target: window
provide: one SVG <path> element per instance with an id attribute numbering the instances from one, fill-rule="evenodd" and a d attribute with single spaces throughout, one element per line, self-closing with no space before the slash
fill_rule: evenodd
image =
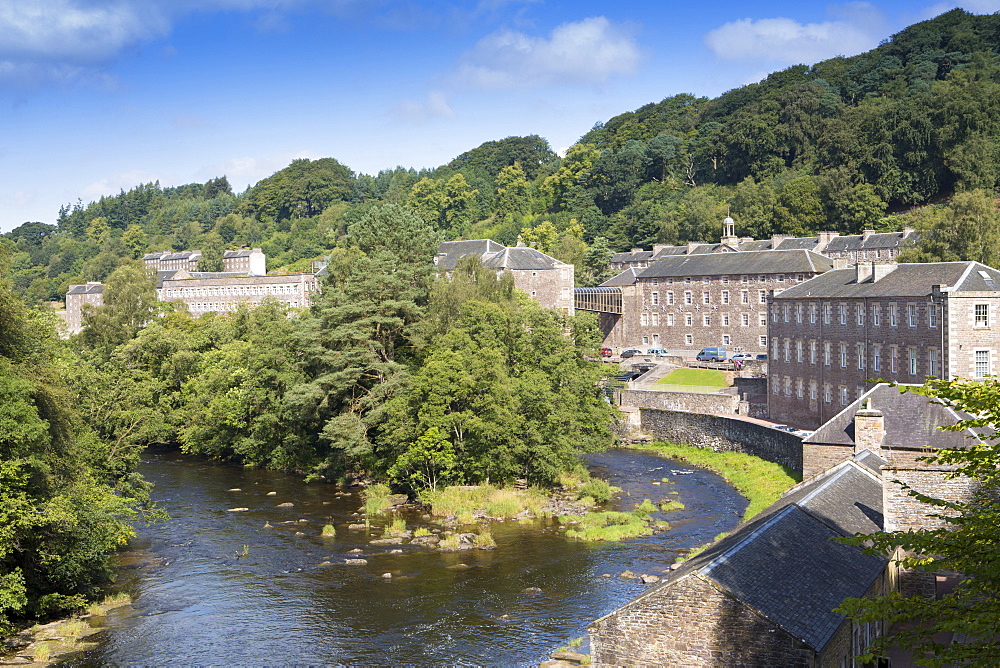
<path id="1" fill-rule="evenodd" d="M 975 316 L 974 325 L 976 327 L 983 327 L 981 328 L 989 327 L 989 304 L 976 304 L 974 307 Z"/>
<path id="2" fill-rule="evenodd" d="M 990 375 L 990 350 L 976 350 L 974 353 L 974 373 L 976 378 L 983 378 Z"/>
<path id="3" fill-rule="evenodd" d="M 928 351 L 928 375 L 933 376 L 938 376 L 938 353 L 936 349 L 932 349 Z"/>
<path id="4" fill-rule="evenodd" d="M 674 295 L 673 291 L 669 291 L 666 293 L 667 305 L 674 305 Z"/>
<path id="5" fill-rule="evenodd" d="M 642 344 L 644 345 L 648 345 L 649 341 L 649 337 L 647 336 L 643 336 L 642 339 Z"/>
<path id="6" fill-rule="evenodd" d="M 730 324 L 730 318 L 729 314 L 723 314 L 722 317 L 722 325 L 725 326 L 729 326 Z"/>
<path id="7" fill-rule="evenodd" d="M 772 314 L 772 318 L 773 322 L 778 322 L 779 318 L 779 308 L 777 304 L 773 304 L 771 308 Z"/>
<path id="8" fill-rule="evenodd" d="M 790 339 L 784 339 L 784 361 L 788 362 L 791 358 L 790 353 Z"/>
<path id="9" fill-rule="evenodd" d="M 856 349 L 857 357 L 858 369 L 861 370 L 865 369 L 865 348 L 864 344 L 857 344 Z"/>
<path id="10" fill-rule="evenodd" d="M 703 303 L 706 304 L 710 304 L 711 302 L 710 298 L 710 294 L 708 291 L 704 291 L 703 294 Z"/>
<path id="11" fill-rule="evenodd" d="M 916 348 L 908 348 L 909 358 L 909 371 L 910 375 L 916 375 L 918 367 L 917 362 L 917 356 L 918 354 Z"/>
<path id="12" fill-rule="evenodd" d="M 791 396 L 791 379 L 787 375 L 784 379 L 784 392 L 786 396 Z"/>
<path id="13" fill-rule="evenodd" d="M 817 360 L 817 341 L 810 341 L 810 364 L 816 365 Z"/>
<path id="14" fill-rule="evenodd" d="M 779 382 L 778 377 L 775 375 L 770 383 L 773 393 L 777 395 L 780 393 Z"/>
<path id="15" fill-rule="evenodd" d="M 728 335 L 723 335 L 722 338 L 722 343 L 727 346 L 730 345 L 730 336 Z"/>
<path id="16" fill-rule="evenodd" d="M 816 311 L 817 305 L 814 303 L 810 303 L 809 314 L 809 320 L 810 324 L 816 324 Z"/>
<path id="17" fill-rule="evenodd" d="M 667 316 L 667 325 L 669 326 L 673 326 L 674 324 L 674 314 L 672 313 L 668 313 Z"/>
<path id="18" fill-rule="evenodd" d="M 749 295 L 749 291 L 747 290 L 742 290 L 741 293 L 741 303 L 744 304 L 749 304 L 750 302 Z"/>
<path id="19" fill-rule="evenodd" d="M 654 334 L 652 338 L 652 341 L 654 345 L 658 345 L 659 343 L 659 336 L 658 334 Z"/>
<path id="20" fill-rule="evenodd" d="M 857 322 L 857 326 L 864 326 L 865 322 L 865 309 L 864 305 L 859 303 L 856 308 Z"/>
<path id="21" fill-rule="evenodd" d="M 907 306 L 908 318 L 908 327 L 916 327 L 917 315 L 917 307 L 911 304 Z"/>
<path id="22" fill-rule="evenodd" d="M 892 328 L 897 326 L 897 304 L 893 303 L 889 307 L 889 324 Z"/>
<path id="23" fill-rule="evenodd" d="M 759 326 L 761 326 L 766 327 L 767 325 L 766 313 L 760 313 L 759 316 Z"/>
<path id="24" fill-rule="evenodd" d="M 832 305 L 828 303 L 823 305 L 823 318 L 824 324 L 830 324 L 831 320 Z"/>
<path id="25" fill-rule="evenodd" d="M 685 291 L 684 294 L 684 304 L 689 305 L 693 304 L 693 299 L 692 292 L 690 291 Z"/>
<path id="26" fill-rule="evenodd" d="M 777 277 L 777 282 L 784 282 L 785 278 L 784 274 L 778 274 Z"/>
<path id="27" fill-rule="evenodd" d="M 848 402 L 848 389 L 842 385 L 840 388 L 840 400 L 842 406 L 846 406 Z"/>
<path id="28" fill-rule="evenodd" d="M 652 281 L 652 285 L 656 286 L 657 284 L 658 286 L 658 278 L 653 278 Z"/>
<path id="29" fill-rule="evenodd" d="M 873 345 L 873 371 L 877 372 L 880 371 L 881 363 L 881 347 L 878 345 Z"/>
<path id="30" fill-rule="evenodd" d="M 796 395 L 799 399 L 803 398 L 803 381 L 800 379 L 796 379 Z"/>
<path id="31" fill-rule="evenodd" d="M 880 306 L 876 304 L 872 306 L 872 326 L 880 326 Z"/>
<path id="32" fill-rule="evenodd" d="M 840 364 L 841 368 L 847 368 L 847 345 L 841 342 L 840 347 Z"/>
<path id="33" fill-rule="evenodd" d="M 817 398 L 817 383 L 814 381 L 810 381 L 810 400 L 815 401 Z"/>
<path id="34" fill-rule="evenodd" d="M 801 274 L 797 274 L 796 277 L 796 282 L 801 282 L 804 280 L 804 276 Z"/>
<path id="35" fill-rule="evenodd" d="M 686 345 L 692 345 L 693 341 L 693 335 L 689 334 L 685 334 L 685 341 Z"/>
<path id="36" fill-rule="evenodd" d="M 801 324 L 802 322 L 802 303 L 797 303 L 795 307 L 796 313 L 796 323 Z"/>
<path id="37" fill-rule="evenodd" d="M 684 281 L 686 285 L 691 283 L 691 277 L 685 277 Z"/>
<path id="38" fill-rule="evenodd" d="M 653 326 L 657 326 L 660 324 L 659 321 L 659 312 L 655 312 L 651 314 L 651 325 Z"/>
<path id="39" fill-rule="evenodd" d="M 708 284 L 710 281 L 710 277 L 706 276 L 704 276 L 702 280 L 703 284 Z"/>
<path id="40" fill-rule="evenodd" d="M 831 349 L 832 347 L 830 342 L 824 342 L 824 366 L 831 366 Z"/>
<path id="41" fill-rule="evenodd" d="M 764 275 L 759 275 L 757 280 L 762 283 L 766 281 L 766 276 Z"/>
<path id="42" fill-rule="evenodd" d="M 931 328 L 937 328 L 937 304 L 931 304 L 928 308 L 928 326 Z"/>
<path id="43" fill-rule="evenodd" d="M 832 387 L 828 384 L 824 384 L 824 399 L 825 403 L 832 403 Z"/>
<path id="44" fill-rule="evenodd" d="M 649 322 L 648 314 L 646 313 L 642 313 L 640 317 L 640 322 L 641 326 L 648 326 Z"/>
<path id="45" fill-rule="evenodd" d="M 759 338 L 759 345 L 761 348 L 766 350 L 767 344 L 767 337 L 764 335 L 760 335 Z"/>
<path id="46" fill-rule="evenodd" d="M 711 319 L 709 315 L 703 315 L 703 326 L 707 327 L 711 325 Z"/>
<path id="47" fill-rule="evenodd" d="M 783 317 L 785 323 L 790 322 L 790 305 L 786 303 L 783 306 Z"/>
<path id="48" fill-rule="evenodd" d="M 721 296 L 722 304 L 728 305 L 730 302 L 730 294 L 728 290 L 724 290 L 721 292 Z"/>
<path id="49" fill-rule="evenodd" d="M 759 303 L 763 304 L 767 302 L 767 292 L 764 290 L 760 290 L 759 293 Z"/>
<path id="50" fill-rule="evenodd" d="M 841 325 L 845 325 L 847 320 L 846 313 L 847 309 L 845 304 L 839 304 L 838 306 L 839 320 Z"/>
<path id="51" fill-rule="evenodd" d="M 729 276 L 727 275 L 725 275 L 721 277 L 721 282 L 724 284 L 728 284 L 729 282 Z"/>
<path id="52" fill-rule="evenodd" d="M 748 283 L 748 279 L 749 280 L 747 275 L 742 275 L 741 278 L 741 282 L 744 283 Z"/>
<path id="53" fill-rule="evenodd" d="M 776 360 L 779 358 L 778 351 L 778 339 L 774 339 L 772 342 L 772 351 L 771 355 L 772 359 Z"/>
<path id="54" fill-rule="evenodd" d="M 800 339 L 796 343 L 796 361 L 800 364 L 803 360 L 803 343 Z"/>
<path id="55" fill-rule="evenodd" d="M 692 314 L 688 313 L 689 314 L 685 314 L 685 325 L 688 326 L 692 326 L 693 322 L 693 318 Z"/>
<path id="56" fill-rule="evenodd" d="M 651 293 L 651 301 L 652 305 L 658 305 L 659 303 L 659 293 L 655 291 Z"/>
<path id="57" fill-rule="evenodd" d="M 890 373 L 896 373 L 898 369 L 898 348 L 895 346 L 890 346 Z"/>
<path id="58" fill-rule="evenodd" d="M 742 314 L 741 315 L 741 325 L 744 326 L 749 326 L 750 321 L 749 319 L 749 315 L 748 313 L 744 313 Z"/>

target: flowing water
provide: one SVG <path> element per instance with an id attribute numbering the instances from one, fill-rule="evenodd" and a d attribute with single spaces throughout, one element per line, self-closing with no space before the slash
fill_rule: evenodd
<path id="1" fill-rule="evenodd" d="M 628 510 L 643 499 L 680 498 L 686 509 L 653 515 L 672 523 L 669 532 L 619 543 L 586 544 L 565 539 L 554 523 L 492 523 L 497 549 L 444 553 L 416 547 L 367 544 L 381 529 L 349 530 L 346 525 L 360 521 L 358 491 L 324 484 L 306 484 L 294 476 L 201 461 L 170 452 L 149 453 L 141 470 L 155 486 L 153 496 L 172 518 L 143 529 L 121 560 L 120 586 L 134 596 L 134 609 L 96 636 L 99 646 L 66 662 L 72 665 L 272 665 L 276 664 L 375 665 L 534 665 L 569 639 L 585 635 L 587 623 L 631 600 L 646 587 L 640 581 L 620 578 L 622 571 L 662 575 L 678 553 L 736 526 L 747 502 L 716 474 L 634 451 L 616 450 L 591 457 L 592 470 L 623 490 L 617 507 Z M 321 538 L 321 528 L 329 523 L 336 527 L 336 538 Z M 410 529 L 423 525 L 418 513 L 406 517 Z M 345 565 L 345 558 L 367 558 L 368 565 Z"/>

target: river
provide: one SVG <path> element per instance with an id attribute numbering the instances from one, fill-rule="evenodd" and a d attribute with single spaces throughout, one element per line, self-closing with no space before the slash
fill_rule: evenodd
<path id="1" fill-rule="evenodd" d="M 619 543 L 586 544 L 565 539 L 552 522 L 491 524 L 496 550 L 446 553 L 404 546 L 402 555 L 389 553 L 400 546 L 368 546 L 369 532 L 347 529 L 347 524 L 358 521 L 359 496 L 332 485 L 306 484 L 294 476 L 202 461 L 170 451 L 146 454 L 140 471 L 155 485 L 153 497 L 172 518 L 142 529 L 120 561 L 119 586 L 134 596 L 134 609 L 93 638 L 99 646 L 66 662 L 78 666 L 189 664 L 208 665 L 318 664 L 331 665 L 536 665 L 569 639 L 585 635 L 587 623 L 629 601 L 646 587 L 640 581 L 620 578 L 622 571 L 662 575 L 677 554 L 736 526 L 747 502 L 716 474 L 635 451 L 614 450 L 591 457 L 592 470 L 624 490 L 616 506 L 627 510 L 646 497 L 658 502 L 674 490 L 686 509 L 655 515 L 672 523 L 668 532 Z M 336 538 L 321 538 L 320 529 L 329 522 L 336 526 Z M 345 566 L 348 557 L 366 557 L 368 565 Z M 422 525 L 418 515 L 406 517 L 410 528 Z M 237 506 L 249 511 L 226 512 Z"/>

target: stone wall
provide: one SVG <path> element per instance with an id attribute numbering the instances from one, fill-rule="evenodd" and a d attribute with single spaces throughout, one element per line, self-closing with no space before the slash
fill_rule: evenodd
<path id="1" fill-rule="evenodd" d="M 738 418 L 693 413 L 642 408 L 639 413 L 643 431 L 663 440 L 678 444 L 686 444 L 710 448 L 716 451 L 732 451 L 741 452 L 784 465 L 798 473 L 802 473 L 802 438 L 790 433 L 776 430 L 765 425 Z"/>
<path id="2" fill-rule="evenodd" d="M 708 666 L 731 665 L 766 666 L 814 666 L 815 652 L 753 609 L 722 592 L 695 572 L 677 580 L 657 586 L 616 611 L 594 622 L 589 628 L 592 661 L 596 665 L 631 666 Z"/>
<path id="3" fill-rule="evenodd" d="M 628 389 L 619 392 L 619 405 L 641 408 L 716 414 L 738 414 L 739 397 L 734 394 L 711 394 L 691 392 L 658 391 L 654 390 Z"/>

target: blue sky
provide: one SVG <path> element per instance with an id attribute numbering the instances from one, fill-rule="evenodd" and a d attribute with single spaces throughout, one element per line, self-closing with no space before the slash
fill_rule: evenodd
<path id="1" fill-rule="evenodd" d="M 334 157 L 355 171 L 373 174 L 393 166 L 434 167 L 483 142 L 512 135 L 540 134 L 558 151 L 570 145 L 598 121 L 681 92 L 711 97 L 793 64 L 866 51 L 905 26 L 959 6 L 977 14 L 1000 11 L 1000 0 L 878 0 L 827 4 L 770 0 L 685 1 L 409 0 L 0 0 L 0 232 L 28 221 L 54 222 L 61 204 L 92 200 L 147 181 L 178 185 L 226 175 L 238 191 L 300 158 Z"/>

